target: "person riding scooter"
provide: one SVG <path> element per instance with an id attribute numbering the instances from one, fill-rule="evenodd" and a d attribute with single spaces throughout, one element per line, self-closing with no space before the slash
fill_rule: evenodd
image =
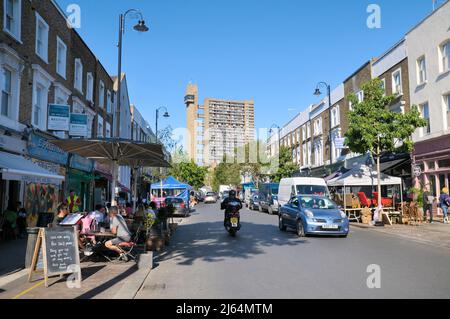
<path id="1" fill-rule="evenodd" d="M 225 228 L 227 226 L 227 222 L 229 218 L 228 214 L 230 213 L 230 203 L 236 203 L 238 207 L 238 210 L 242 209 L 243 206 L 241 201 L 240 199 L 236 197 L 236 191 L 232 190 L 229 192 L 229 196 L 221 203 L 221 210 L 225 210 L 224 219 L 224 224 Z"/>

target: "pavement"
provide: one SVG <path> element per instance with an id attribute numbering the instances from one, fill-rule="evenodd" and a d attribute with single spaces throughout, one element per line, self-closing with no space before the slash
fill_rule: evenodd
<path id="1" fill-rule="evenodd" d="M 406 298 L 410 299 L 431 298 L 448 298 L 450 294 L 450 277 L 448 273 L 450 254 L 447 248 L 417 242 L 405 237 L 390 234 L 387 227 L 381 230 L 352 227 L 348 238 L 318 237 L 298 238 L 294 231 L 282 232 L 277 227 L 277 216 L 243 210 L 241 214 L 243 225 L 236 238 L 230 237 L 223 228 L 223 216 L 216 205 L 199 205 L 196 213 L 179 228 L 172 240 L 171 246 L 155 258 L 158 265 L 147 278 L 135 298 L 142 299 L 217 299 L 230 298 L 234 299 L 325 298 Z M 379 273 L 380 288 L 371 289 L 367 284 Z"/>
<path id="2" fill-rule="evenodd" d="M 377 227 L 354 223 L 352 226 L 371 230 L 388 235 L 405 239 L 430 246 L 450 249 L 450 224 L 445 224 L 441 221 L 437 221 L 432 224 L 425 223 L 418 225 L 403 225 L 395 224 L 391 226 L 387 225 L 383 227 Z"/>
<path id="3" fill-rule="evenodd" d="M 149 253 L 139 256 L 137 261 L 121 262 L 115 261 L 111 262 L 91 261 L 81 263 L 82 281 L 80 288 L 69 287 L 71 276 L 55 277 L 49 278 L 49 288 L 44 286 L 43 274 L 35 273 L 32 280 L 28 282 L 29 270 L 24 268 L 26 241 L 18 240 L 3 243 L 0 247 L 0 271 L 0 299 L 133 299 L 150 273 L 153 266 L 153 254 Z M 184 219 L 174 219 L 175 223 L 182 224 Z"/>

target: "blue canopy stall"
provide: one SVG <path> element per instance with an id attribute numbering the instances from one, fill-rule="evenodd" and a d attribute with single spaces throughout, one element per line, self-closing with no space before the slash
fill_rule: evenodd
<path id="1" fill-rule="evenodd" d="M 164 201 L 165 197 L 172 196 L 179 196 L 185 194 L 189 194 L 189 192 L 192 188 L 191 186 L 185 183 L 180 182 L 175 178 L 173 176 L 169 176 L 169 177 L 151 185 L 151 190 L 158 190 L 157 194 L 153 194 L 156 198 L 154 199 L 158 205 Z M 181 197 L 187 198 L 187 203 L 189 203 L 189 195 Z"/>

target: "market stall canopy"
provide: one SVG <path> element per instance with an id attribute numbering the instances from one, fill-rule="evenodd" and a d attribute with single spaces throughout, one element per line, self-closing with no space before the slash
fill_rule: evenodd
<path id="1" fill-rule="evenodd" d="M 349 171 L 327 182 L 327 185 L 332 187 L 349 186 L 369 186 L 378 184 L 378 178 L 376 170 L 371 170 L 368 166 L 362 165 L 357 167 L 353 168 Z M 381 173 L 380 178 L 381 185 L 401 185 L 402 183 L 401 178 L 391 176 Z"/>
<path id="2" fill-rule="evenodd" d="M 3 152 L 0 152 L 0 171 L 4 180 L 11 180 L 43 184 L 49 184 L 60 185 L 65 178 L 64 176 L 58 175 L 51 172 L 41 167 L 37 164 L 21 156 Z"/>
<path id="3" fill-rule="evenodd" d="M 67 152 L 78 154 L 86 158 L 92 159 L 100 162 L 113 161 L 120 165 L 134 167 L 169 167 L 170 165 L 167 161 L 163 151 L 162 144 L 144 143 L 124 139 L 106 138 L 101 139 L 78 139 L 52 140 L 51 142 Z"/>
<path id="4" fill-rule="evenodd" d="M 190 185 L 183 183 L 180 182 L 172 176 L 170 176 L 165 179 L 159 182 L 152 184 L 151 187 L 153 189 L 165 189 L 169 190 L 174 189 L 189 189 L 193 188 Z"/>

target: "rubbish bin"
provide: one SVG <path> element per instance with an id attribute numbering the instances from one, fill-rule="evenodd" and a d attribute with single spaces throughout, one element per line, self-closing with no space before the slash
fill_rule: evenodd
<path id="1" fill-rule="evenodd" d="M 38 226 L 34 228 L 27 228 L 27 232 L 28 236 L 26 253 L 25 260 L 25 268 L 31 268 L 32 258 L 34 254 L 35 247 L 37 240 L 39 230 Z"/>

